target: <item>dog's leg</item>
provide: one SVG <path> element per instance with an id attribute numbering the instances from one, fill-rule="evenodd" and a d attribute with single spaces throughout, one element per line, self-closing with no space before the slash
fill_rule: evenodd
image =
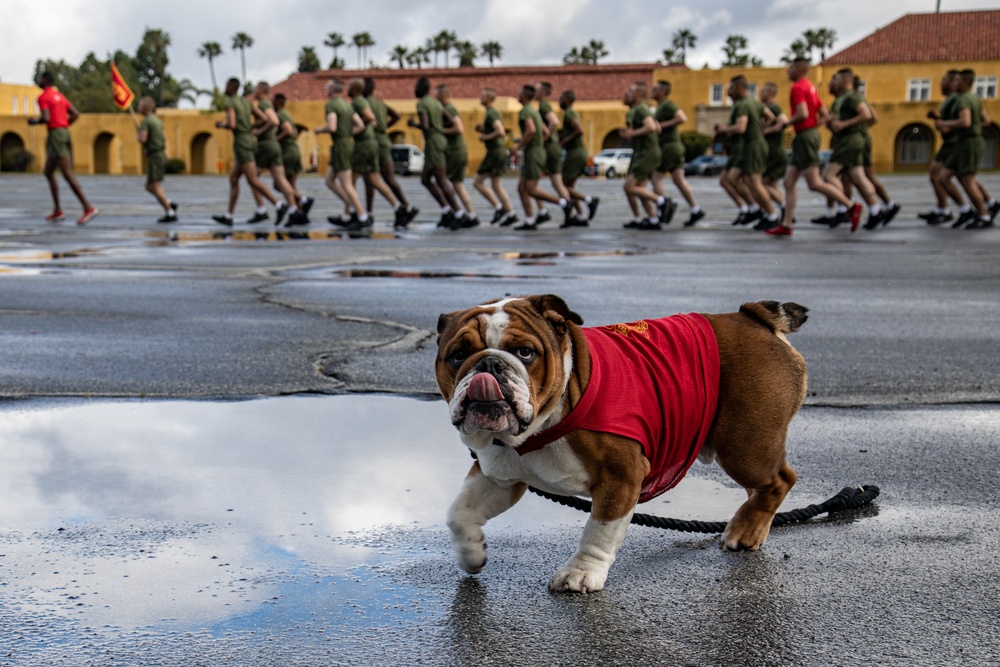
<path id="1" fill-rule="evenodd" d="M 744 481 L 736 480 L 746 487 L 750 497 L 737 511 L 727 525 L 722 537 L 721 548 L 728 551 L 757 550 L 762 546 L 768 535 L 774 516 L 785 497 L 796 481 L 795 471 L 783 460 L 777 472 L 770 480 L 759 482 L 750 486 Z M 720 464 L 725 465 L 720 457 Z"/>
<path id="2" fill-rule="evenodd" d="M 559 592 L 578 592 L 582 593 L 595 592 L 603 589 L 610 568 L 623 541 L 634 510 L 634 508 L 623 517 L 609 521 L 599 521 L 592 514 L 586 525 L 577 551 L 562 568 L 555 573 L 549 584 L 551 590 Z"/>
<path id="3" fill-rule="evenodd" d="M 449 509 L 446 521 L 451 532 L 451 541 L 461 568 L 470 573 L 479 573 L 486 563 L 486 543 L 482 528 L 490 519 L 504 512 L 516 503 L 523 495 L 527 488 L 526 484 L 518 482 L 505 486 L 485 476 L 476 462 L 467 476 L 459 493 Z"/>

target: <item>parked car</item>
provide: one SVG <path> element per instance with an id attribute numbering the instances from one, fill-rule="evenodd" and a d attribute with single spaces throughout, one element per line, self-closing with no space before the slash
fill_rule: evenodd
<path id="1" fill-rule="evenodd" d="M 724 155 L 702 155 L 685 164 L 684 169 L 685 175 L 702 175 L 707 176 L 718 175 L 723 171 L 728 160 L 728 157 Z"/>
<path id="2" fill-rule="evenodd" d="M 620 148 L 618 149 L 605 149 L 601 151 L 592 158 L 594 169 L 593 176 L 598 176 L 602 175 L 608 178 L 614 178 L 626 175 L 632 156 L 632 148 Z"/>
<path id="3" fill-rule="evenodd" d="M 396 144 L 391 147 L 391 152 L 394 168 L 394 173 L 400 175 L 407 175 L 418 174 L 423 171 L 425 160 L 424 154 L 420 149 L 415 146 L 407 144 Z"/>

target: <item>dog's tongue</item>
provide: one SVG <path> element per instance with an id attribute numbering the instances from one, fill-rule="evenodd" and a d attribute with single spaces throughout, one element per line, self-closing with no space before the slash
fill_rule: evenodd
<path id="1" fill-rule="evenodd" d="M 467 394 L 472 401 L 487 402 L 499 401 L 504 398 L 499 385 L 494 376 L 487 372 L 481 372 L 474 376 L 470 382 Z"/>

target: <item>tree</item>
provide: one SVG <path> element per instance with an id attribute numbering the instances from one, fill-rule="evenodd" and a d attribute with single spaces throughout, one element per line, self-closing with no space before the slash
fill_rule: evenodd
<path id="1" fill-rule="evenodd" d="M 503 48 L 499 42 L 495 41 L 487 41 L 481 44 L 481 54 L 489 59 L 490 65 L 492 68 L 495 60 L 500 60 L 502 56 Z"/>
<path id="2" fill-rule="evenodd" d="M 245 49 L 253 47 L 254 42 L 253 38 L 248 34 L 243 32 L 239 32 L 232 36 L 232 49 L 234 50 L 239 49 L 241 57 L 241 72 L 242 78 L 246 83 Z"/>
<path id="3" fill-rule="evenodd" d="M 605 48 L 605 44 L 602 40 L 591 39 L 586 48 L 589 50 L 588 64 L 597 65 L 600 59 L 609 56 L 609 51 Z"/>
<path id="4" fill-rule="evenodd" d="M 479 54 L 478 50 L 475 44 L 467 40 L 465 41 L 458 41 L 454 46 L 457 52 L 459 59 L 459 67 L 475 67 L 474 61 Z"/>
<path id="5" fill-rule="evenodd" d="M 673 36 L 672 45 L 677 54 L 675 62 L 682 64 L 686 64 L 686 52 L 688 48 L 693 48 L 696 46 L 697 38 L 691 31 L 685 28 L 677 31 Z"/>
<path id="6" fill-rule="evenodd" d="M 222 54 L 222 48 L 219 43 L 210 41 L 203 43 L 197 52 L 200 57 L 207 58 L 209 65 L 213 91 L 218 89 L 213 63 L 214 59 Z"/>
<path id="7" fill-rule="evenodd" d="M 678 53 L 676 49 L 671 48 L 663 50 L 663 55 L 665 64 L 678 64 L 682 63 L 681 57 Z"/>
<path id="8" fill-rule="evenodd" d="M 430 56 L 426 47 L 417 47 L 409 52 L 406 57 L 407 64 L 414 66 L 418 69 L 422 69 L 422 65 L 430 63 Z"/>
<path id="9" fill-rule="evenodd" d="M 333 58 L 330 64 L 330 69 L 339 69 L 343 67 L 343 61 L 338 58 L 338 49 L 346 43 L 341 33 L 333 32 L 329 33 L 324 41 L 324 45 L 333 49 Z"/>
<path id="10" fill-rule="evenodd" d="M 432 52 L 434 57 L 433 62 L 436 69 L 438 66 L 438 55 L 443 49 L 441 42 L 440 32 L 439 34 L 427 39 L 425 43 L 424 50 L 429 56 Z"/>
<path id="11" fill-rule="evenodd" d="M 458 39 L 456 33 L 453 31 L 442 30 L 433 40 L 444 54 L 445 68 L 449 67 L 449 55 L 451 50 L 457 46 Z"/>
<path id="12" fill-rule="evenodd" d="M 351 45 L 357 49 L 358 65 L 358 69 L 361 69 L 362 57 L 362 52 L 364 55 L 364 61 L 367 62 L 367 58 L 368 48 L 375 45 L 375 41 L 374 40 L 369 32 L 361 32 L 353 35 Z"/>
<path id="13" fill-rule="evenodd" d="M 319 70 L 321 66 L 319 58 L 314 47 L 304 45 L 298 55 L 298 72 L 314 72 Z"/>
<path id="14" fill-rule="evenodd" d="M 825 60 L 826 56 L 826 50 L 833 47 L 837 38 L 836 31 L 829 28 L 818 28 L 804 30 L 803 37 L 804 43 L 811 57 L 813 48 L 819 49 L 820 53 L 820 61 Z"/>
<path id="15" fill-rule="evenodd" d="M 801 58 L 809 59 L 810 55 L 809 50 L 805 42 L 801 39 L 795 39 L 785 51 L 780 60 L 785 63 L 790 63 L 795 60 Z"/>
<path id="16" fill-rule="evenodd" d="M 397 45 L 389 52 L 390 62 L 397 62 L 400 69 L 405 69 L 405 67 L 409 53 L 409 49 L 405 46 L 401 45 Z"/>
<path id="17" fill-rule="evenodd" d="M 136 68 L 140 71 L 140 84 L 144 85 L 145 93 L 155 98 L 160 106 L 164 106 L 165 69 L 168 61 L 166 50 L 171 44 L 171 37 L 166 31 L 159 29 L 151 29 L 147 28 L 144 34 L 136 55 L 137 60 L 141 61 L 141 66 Z"/>
<path id="18" fill-rule="evenodd" d="M 565 54 L 563 58 L 563 63 L 567 65 L 575 65 L 583 63 L 583 55 L 578 47 L 572 47 L 570 51 Z"/>
<path id="19" fill-rule="evenodd" d="M 723 67 L 758 67 L 762 65 L 762 61 L 759 57 L 746 53 L 748 46 L 748 40 L 744 35 L 738 34 L 734 34 L 728 36 L 722 49 L 726 57 L 723 63 Z"/>

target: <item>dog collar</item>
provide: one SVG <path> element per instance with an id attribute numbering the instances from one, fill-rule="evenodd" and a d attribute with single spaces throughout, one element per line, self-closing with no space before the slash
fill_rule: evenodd
<path id="1" fill-rule="evenodd" d="M 536 451 L 557 440 L 564 437 L 580 425 L 595 402 L 598 392 L 596 388 L 599 386 L 601 372 L 600 365 L 595 355 L 591 355 L 591 370 L 589 382 L 579 401 L 565 418 L 555 425 L 531 436 L 513 449 L 520 455 Z"/>

